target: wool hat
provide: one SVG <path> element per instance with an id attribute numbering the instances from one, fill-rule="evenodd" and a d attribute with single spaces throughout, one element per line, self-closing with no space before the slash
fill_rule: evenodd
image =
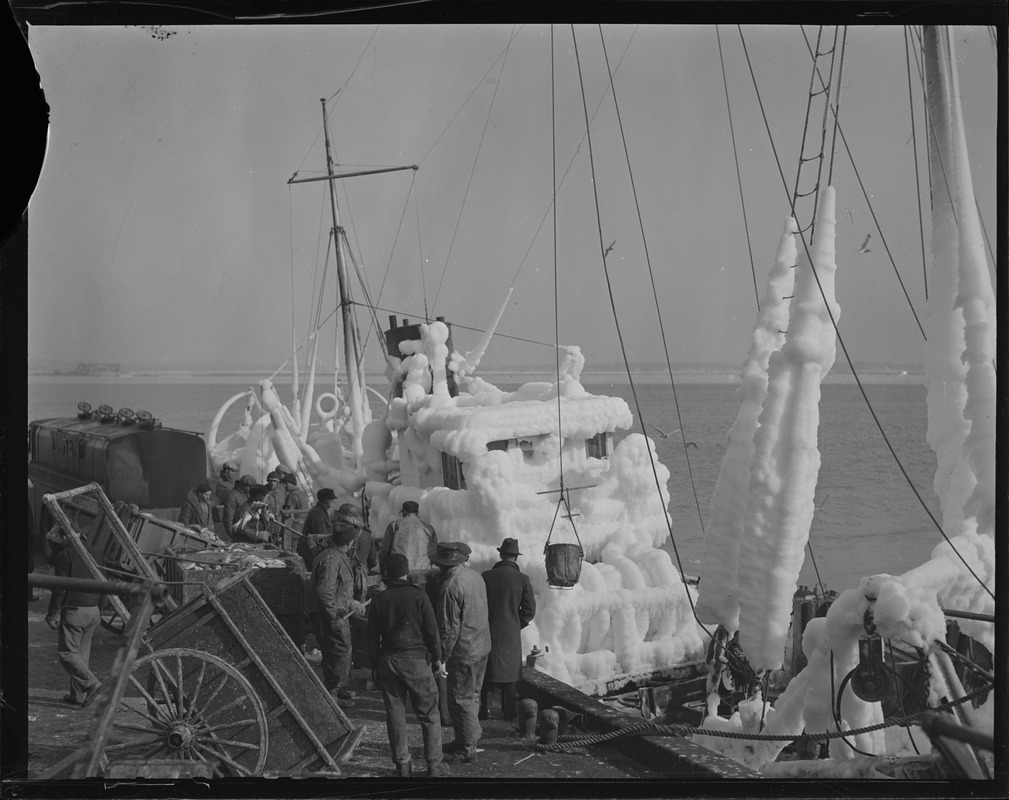
<path id="1" fill-rule="evenodd" d="M 212 488 L 209 482 L 203 480 L 196 488 L 196 493 L 199 494 L 212 491 Z"/>
<path id="2" fill-rule="evenodd" d="M 497 548 L 498 552 L 503 556 L 515 556 L 522 555 L 519 550 L 517 539 L 513 538 L 505 538 L 499 548 Z"/>
<path id="3" fill-rule="evenodd" d="M 339 523 L 334 526 L 332 537 L 333 542 L 338 545 L 344 545 L 350 543 L 354 538 L 358 532 L 358 528 L 354 526 L 341 523 Z"/>
<path id="4" fill-rule="evenodd" d="M 391 553 L 387 559 L 385 565 L 385 573 L 387 578 L 402 578 L 408 575 L 409 571 L 409 562 L 407 557 L 401 553 Z"/>
<path id="5" fill-rule="evenodd" d="M 249 502 L 261 500 L 269 493 L 269 486 L 254 484 L 249 487 Z"/>
<path id="6" fill-rule="evenodd" d="M 435 554 L 431 557 L 431 561 L 437 564 L 445 566 L 455 566 L 464 563 L 468 557 L 468 553 L 463 551 L 463 547 L 468 551 L 469 549 L 464 543 L 456 542 L 446 542 L 438 544 Z"/>
<path id="7" fill-rule="evenodd" d="M 287 473 L 281 478 L 282 482 L 288 485 L 293 486 L 297 486 L 297 477 L 292 473 Z"/>
<path id="8" fill-rule="evenodd" d="M 271 471 L 266 477 L 267 482 L 274 480 L 279 481 L 281 476 L 275 471 Z"/>
<path id="9" fill-rule="evenodd" d="M 353 526 L 357 528 L 364 528 L 365 524 L 360 509 L 353 503 L 343 503 L 337 510 L 334 516 L 334 522 L 338 524 L 345 524 Z"/>
<path id="10" fill-rule="evenodd" d="M 401 509 L 403 514 L 417 514 L 419 511 L 419 505 L 416 501 L 408 500 L 403 503 Z"/>
<path id="11" fill-rule="evenodd" d="M 249 474 L 245 474 L 240 477 L 236 482 L 236 486 L 238 484 L 245 486 L 246 488 L 250 488 L 257 485 L 257 481 L 253 476 Z"/>
<path id="12" fill-rule="evenodd" d="M 319 503 L 330 500 L 335 500 L 336 496 L 335 492 L 330 488 L 323 488 L 318 491 L 316 496 Z"/>

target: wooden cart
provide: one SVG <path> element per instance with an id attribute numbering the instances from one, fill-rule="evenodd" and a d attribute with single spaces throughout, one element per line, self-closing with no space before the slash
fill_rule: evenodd
<path id="1" fill-rule="evenodd" d="M 110 675 L 99 698 L 106 735 L 103 745 L 110 761 L 114 755 L 119 764 L 141 764 L 154 758 L 211 764 L 214 776 L 340 774 L 339 764 L 350 758 L 365 729 L 354 728 L 253 584 L 256 569 L 236 573 L 215 584 L 198 586 L 199 595 L 181 605 L 167 593 L 163 598 L 168 613 L 145 631 L 124 668 L 129 676 Z M 60 503 L 87 495 L 96 503 L 140 573 L 151 582 L 157 579 L 152 566 L 138 549 L 98 484 L 93 484 L 43 499 L 97 580 L 108 580 L 86 551 Z M 132 615 L 118 597 L 111 595 L 118 615 L 128 624 Z"/>

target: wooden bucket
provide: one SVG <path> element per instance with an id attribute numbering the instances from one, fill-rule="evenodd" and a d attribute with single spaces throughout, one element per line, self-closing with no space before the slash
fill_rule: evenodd
<path id="1" fill-rule="evenodd" d="M 547 574 L 548 585 L 553 588 L 572 588 L 579 580 L 583 556 L 583 551 L 580 545 L 568 543 L 546 544 L 545 551 L 545 566 Z"/>

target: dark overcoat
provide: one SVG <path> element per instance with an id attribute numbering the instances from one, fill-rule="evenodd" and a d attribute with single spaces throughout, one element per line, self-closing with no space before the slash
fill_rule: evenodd
<path id="1" fill-rule="evenodd" d="M 488 616 L 492 645 L 484 680 L 491 683 L 516 683 L 521 677 L 522 656 L 520 631 L 529 624 L 535 614 L 535 599 L 529 578 L 521 572 L 514 561 L 502 561 L 483 573 L 488 598 Z"/>

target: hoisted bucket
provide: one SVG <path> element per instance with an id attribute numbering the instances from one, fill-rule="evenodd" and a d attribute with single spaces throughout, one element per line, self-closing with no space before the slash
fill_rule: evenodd
<path id="1" fill-rule="evenodd" d="M 572 588 L 579 580 L 584 552 L 579 544 L 563 543 L 556 544 L 547 544 L 544 549 L 545 557 L 545 564 L 548 585 L 552 588 Z"/>

